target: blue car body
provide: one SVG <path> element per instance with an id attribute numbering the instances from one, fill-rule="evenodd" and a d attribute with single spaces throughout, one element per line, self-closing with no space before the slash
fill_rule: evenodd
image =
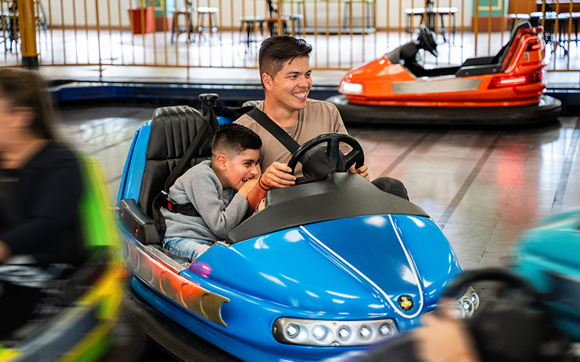
<path id="1" fill-rule="evenodd" d="M 543 219 L 534 227 L 522 234 L 514 252 L 514 257 L 511 267 L 514 272 L 521 276 L 534 286 L 539 292 L 549 296 L 547 303 L 553 315 L 557 325 L 565 334 L 577 341 L 580 340 L 580 264 L 578 258 L 580 251 L 580 210 L 574 210 Z"/>
<path id="2" fill-rule="evenodd" d="M 322 360 L 345 352 L 360 350 L 394 334 L 385 332 L 384 321 L 395 327 L 395 332 L 405 331 L 417 326 L 421 315 L 434 309 L 440 292 L 451 279 L 461 271 L 451 246 L 435 222 L 419 207 L 403 199 L 384 193 L 356 174 L 338 173 L 323 181 L 295 186 L 270 192 L 267 207 L 245 221 L 228 235 L 227 243 L 217 243 L 190 264 L 172 256 L 160 247 L 143 241 L 144 234 L 151 232 L 128 221 L 127 213 L 138 212 L 135 207 L 140 196 L 152 123 L 147 121 L 136 133 L 128 154 L 118 198 L 120 226 L 126 263 L 134 275 L 131 285 L 134 292 L 150 306 L 194 334 L 240 359 L 251 361 L 275 360 L 296 361 Z M 309 345 L 288 342 L 287 335 L 292 328 L 293 319 L 314 325 L 319 321 L 325 325 L 317 329 L 325 333 L 320 342 L 311 338 Z M 367 339 L 368 343 L 356 343 L 357 333 Z M 318 332 L 306 331 L 312 335 Z"/>

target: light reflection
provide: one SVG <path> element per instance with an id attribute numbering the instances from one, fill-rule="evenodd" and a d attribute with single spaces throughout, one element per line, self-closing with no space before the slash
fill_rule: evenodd
<path id="1" fill-rule="evenodd" d="M 303 236 L 300 234 L 298 230 L 294 229 L 295 230 L 291 230 L 284 234 L 284 239 L 289 242 L 295 242 L 304 240 Z"/>
<path id="2" fill-rule="evenodd" d="M 381 309 L 385 307 L 384 305 L 380 304 L 369 304 L 368 307 L 374 309 Z"/>
<path id="3" fill-rule="evenodd" d="M 254 248 L 257 249 L 269 249 L 269 246 L 263 241 L 265 241 L 265 237 L 263 236 L 261 237 L 259 237 L 254 244 Z"/>
<path id="4" fill-rule="evenodd" d="M 265 278 L 283 287 L 287 287 L 286 286 L 281 280 L 274 276 L 260 272 L 259 274 Z"/>
<path id="5" fill-rule="evenodd" d="M 332 291 L 325 291 L 329 294 L 345 298 L 352 299 L 358 299 L 361 297 L 354 295 L 349 295 Z"/>
<path id="6" fill-rule="evenodd" d="M 426 225 L 423 220 L 422 220 L 419 218 L 411 216 L 407 217 L 412 221 L 419 227 L 421 228 L 426 226 Z"/>
<path id="7" fill-rule="evenodd" d="M 344 304 L 345 302 L 344 300 L 338 299 L 332 299 L 333 302 L 337 304 Z"/>
<path id="8" fill-rule="evenodd" d="M 320 298 L 319 295 L 316 294 L 310 291 L 306 290 L 305 289 L 305 293 L 315 298 Z"/>
<path id="9" fill-rule="evenodd" d="M 402 279 L 411 284 L 414 285 L 416 284 L 416 280 L 414 275 L 412 271 L 410 270 L 408 266 L 404 265 L 402 265 L 399 270 L 399 273 Z"/>
<path id="10" fill-rule="evenodd" d="M 295 279 L 289 277 L 285 275 L 279 275 L 283 278 L 291 282 L 293 282 L 297 284 L 299 284 L 299 282 Z"/>
<path id="11" fill-rule="evenodd" d="M 196 273 L 205 278 L 208 278 L 211 273 L 212 273 L 212 269 L 210 265 L 205 262 L 200 261 L 196 261 L 190 266 L 190 270 Z"/>
<path id="12" fill-rule="evenodd" d="M 379 227 L 383 227 L 386 225 L 387 221 L 385 217 L 381 216 L 372 216 L 364 219 L 364 222 L 369 225 Z"/>

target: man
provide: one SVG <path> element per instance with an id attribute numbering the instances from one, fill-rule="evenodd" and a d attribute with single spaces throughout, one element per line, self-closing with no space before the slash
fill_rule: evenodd
<path id="1" fill-rule="evenodd" d="M 265 93 L 265 100 L 256 106 L 262 111 L 275 123 L 293 138 L 300 145 L 319 135 L 332 132 L 348 134 L 337 108 L 333 105 L 327 102 L 309 99 L 308 95 L 312 86 L 311 71 L 309 63 L 309 57 L 312 47 L 302 39 L 297 39 L 290 36 L 275 36 L 267 39 L 262 43 L 259 54 L 259 67 L 262 85 Z M 287 163 L 292 155 L 287 148 L 274 136 L 249 115 L 245 114 L 235 121 L 251 129 L 261 137 L 263 143 L 260 153 L 260 165 L 264 169 L 274 162 Z M 404 186 L 399 180 L 384 177 L 372 182 L 383 190 L 408 199 L 407 192 Z M 294 184 L 295 177 L 279 169 L 275 172 L 269 173 L 269 179 L 264 180 L 267 184 L 277 187 L 289 186 Z M 369 180 L 368 165 L 364 164 L 360 167 L 352 170 Z M 297 165 L 295 172 L 299 177 L 302 173 L 300 165 Z"/>

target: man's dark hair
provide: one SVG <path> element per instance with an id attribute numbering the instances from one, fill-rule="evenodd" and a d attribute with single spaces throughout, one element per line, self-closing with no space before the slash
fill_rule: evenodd
<path id="1" fill-rule="evenodd" d="M 260 76 L 265 73 L 273 77 L 282 69 L 285 62 L 300 57 L 309 58 L 312 48 L 304 39 L 298 39 L 288 35 L 283 35 L 279 36 L 273 36 L 263 41 L 259 53 L 259 66 Z"/>
<path id="2" fill-rule="evenodd" d="M 258 150 L 261 148 L 262 144 L 261 138 L 255 132 L 248 128 L 239 124 L 232 123 L 221 125 L 217 128 L 212 141 L 212 154 L 214 157 L 218 154 L 224 154 L 229 158 L 233 158 L 242 152 L 247 149 L 254 149 Z"/>

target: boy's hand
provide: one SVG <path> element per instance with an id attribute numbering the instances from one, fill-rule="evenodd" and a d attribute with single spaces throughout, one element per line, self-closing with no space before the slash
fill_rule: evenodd
<path id="1" fill-rule="evenodd" d="M 265 189 L 269 189 L 273 187 L 280 188 L 291 186 L 295 184 L 296 177 L 290 173 L 293 171 L 288 167 L 286 163 L 274 162 L 265 170 L 260 179 L 260 186 Z"/>
<path id="2" fill-rule="evenodd" d="M 364 164 L 362 166 L 357 169 L 356 170 L 354 165 L 350 168 L 349 172 L 356 173 L 357 173 L 362 176 L 366 179 L 370 181 L 370 178 L 368 170 L 368 165 Z"/>

